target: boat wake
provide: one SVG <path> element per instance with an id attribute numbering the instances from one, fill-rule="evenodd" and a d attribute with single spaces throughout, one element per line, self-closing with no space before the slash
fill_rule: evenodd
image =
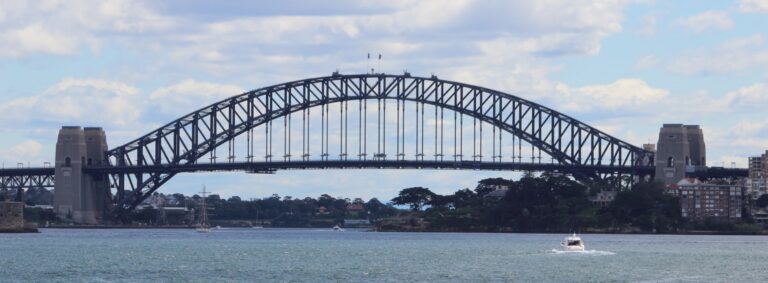
<path id="1" fill-rule="evenodd" d="M 593 250 L 575 251 L 566 251 L 562 250 L 552 249 L 550 254 L 570 254 L 583 255 L 602 256 L 615 255 L 615 253 L 614 252 L 606 251 Z"/>

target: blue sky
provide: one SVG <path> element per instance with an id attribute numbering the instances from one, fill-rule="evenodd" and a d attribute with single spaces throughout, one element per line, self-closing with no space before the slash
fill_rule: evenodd
<path id="1" fill-rule="evenodd" d="M 103 126 L 111 146 L 122 144 L 185 113 L 240 92 L 290 80 L 327 75 L 337 69 L 346 74 L 366 71 L 366 53 L 383 54 L 380 71 L 398 73 L 406 69 L 415 75 L 437 74 L 440 78 L 471 83 L 507 92 L 547 105 L 636 145 L 655 140 L 661 123 L 702 124 L 710 165 L 746 166 L 746 158 L 768 150 L 768 22 L 768 0 L 716 1 L 468 1 L 270 1 L 256 5 L 249 1 L 24 1 L 6 0 L 0 3 L 0 80 L 0 159 L 7 168 L 20 162 L 38 165 L 53 159 L 56 134 L 61 125 Z M 513 173 L 460 171 L 280 171 L 276 175 L 224 174 L 188 174 L 175 177 L 160 191 L 193 193 L 205 183 L 223 196 L 262 197 L 275 193 L 297 197 L 317 196 L 325 192 L 337 196 L 389 199 L 406 186 L 426 186 L 442 194 L 473 185 L 484 177 L 514 177 Z"/>

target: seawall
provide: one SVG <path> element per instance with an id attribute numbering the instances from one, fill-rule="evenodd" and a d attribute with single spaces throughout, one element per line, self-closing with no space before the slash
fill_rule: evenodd
<path id="1" fill-rule="evenodd" d="M 23 213 L 24 203 L 18 202 L 0 202 L 0 233 L 15 233 L 38 232 L 35 224 L 25 225 Z"/>

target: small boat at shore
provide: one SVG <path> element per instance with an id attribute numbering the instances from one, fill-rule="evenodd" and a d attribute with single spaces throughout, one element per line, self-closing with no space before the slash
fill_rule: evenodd
<path id="1" fill-rule="evenodd" d="M 566 239 L 564 239 L 561 243 L 561 245 L 565 251 L 584 251 L 585 247 L 582 239 L 575 233 L 574 233 L 564 238 Z"/>
<path id="2" fill-rule="evenodd" d="M 345 230 L 343 229 L 338 225 L 336 225 L 332 228 L 334 232 L 335 231 L 342 232 Z"/>

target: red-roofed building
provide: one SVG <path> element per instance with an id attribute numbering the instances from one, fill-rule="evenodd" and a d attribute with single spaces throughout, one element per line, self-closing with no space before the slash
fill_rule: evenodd
<path id="1" fill-rule="evenodd" d="M 363 204 L 358 204 L 360 203 L 354 204 L 355 203 L 347 205 L 346 210 L 352 212 L 357 212 L 365 210 Z"/>

